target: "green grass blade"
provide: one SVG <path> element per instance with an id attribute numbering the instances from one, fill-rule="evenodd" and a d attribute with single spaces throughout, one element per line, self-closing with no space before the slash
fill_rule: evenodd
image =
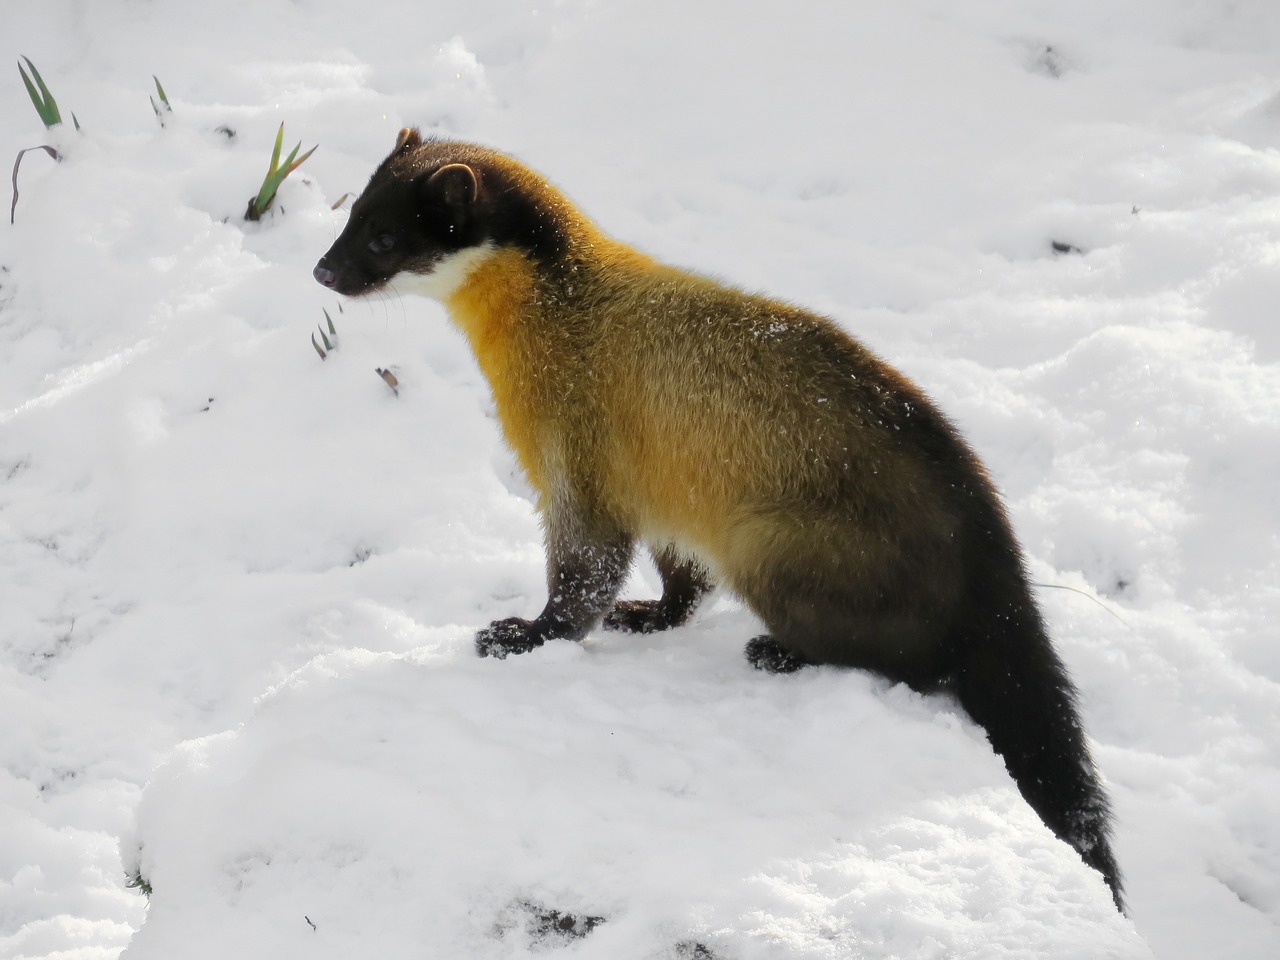
<path id="1" fill-rule="evenodd" d="M 281 122 L 274 145 L 269 169 L 269 173 L 274 173 L 278 168 L 278 163 L 282 147 L 284 123 Z"/>
<path id="2" fill-rule="evenodd" d="M 311 156 L 318 147 L 318 143 L 295 161 L 286 164 L 286 175 L 297 168 L 307 159 Z M 294 153 L 298 150 L 296 147 Z M 292 153 L 290 158 L 292 160 Z"/>
<path id="3" fill-rule="evenodd" d="M 46 127 L 50 128 L 61 123 L 62 119 L 56 101 L 53 97 L 38 70 L 29 58 L 22 56 L 31 72 L 30 78 L 20 62 L 18 65 L 23 81 L 32 102 Z"/>
<path id="4" fill-rule="evenodd" d="M 38 70 L 30 59 L 25 56 L 22 57 L 26 62 L 45 100 L 52 101 L 52 96 L 48 88 Z"/>
<path id="5" fill-rule="evenodd" d="M 167 112 L 172 112 L 172 107 L 164 89 L 157 77 L 153 74 L 153 80 L 161 102 L 164 106 Z"/>
<path id="6" fill-rule="evenodd" d="M 31 70 L 37 85 L 42 93 L 46 109 L 51 117 L 54 125 L 60 124 L 62 120 L 56 101 L 37 69 L 28 58 L 27 63 Z"/>
<path id="7" fill-rule="evenodd" d="M 31 81 L 21 63 L 18 64 L 21 76 L 30 98 L 43 120 L 45 117 L 45 105 L 40 95 Z"/>

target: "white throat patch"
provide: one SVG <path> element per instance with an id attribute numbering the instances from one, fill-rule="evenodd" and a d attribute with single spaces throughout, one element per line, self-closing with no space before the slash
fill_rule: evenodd
<path id="1" fill-rule="evenodd" d="M 490 241 L 479 246 L 467 248 L 448 255 L 436 263 L 430 273 L 401 272 L 392 279 L 389 286 L 397 291 L 417 294 L 445 303 L 460 288 L 475 269 L 494 254 L 496 248 Z"/>

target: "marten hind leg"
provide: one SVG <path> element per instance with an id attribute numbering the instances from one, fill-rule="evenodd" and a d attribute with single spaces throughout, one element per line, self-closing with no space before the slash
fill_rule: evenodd
<path id="1" fill-rule="evenodd" d="M 793 569 L 784 573 L 775 571 L 775 579 L 766 585 L 746 584 L 740 595 L 765 623 L 769 634 L 749 641 L 744 654 L 755 667 L 774 673 L 790 673 L 807 664 L 829 664 L 868 670 L 921 691 L 934 689 L 946 679 L 946 640 L 952 604 L 948 589 L 931 590 L 919 582 L 906 589 L 890 589 L 899 584 L 849 582 L 832 584 L 822 571 L 810 568 L 806 576 Z"/>
<path id="2" fill-rule="evenodd" d="M 752 640 L 744 653 L 754 666 L 772 672 L 791 672 L 806 664 L 828 664 L 867 670 L 917 689 L 934 689 L 947 673 L 948 638 L 964 580 L 959 551 L 949 534 L 948 518 L 862 518 L 815 510 L 797 517 L 777 510 L 762 510 L 741 520 L 732 531 L 722 563 L 726 585 L 735 591 L 763 622 L 769 635 Z M 895 525 L 879 536 L 891 519 Z"/>
<path id="3" fill-rule="evenodd" d="M 856 614 L 832 610 L 826 622 L 782 625 L 765 618 L 772 633 L 749 641 L 744 652 L 747 659 L 756 668 L 773 673 L 789 673 L 811 664 L 826 664 L 868 670 L 895 682 L 901 682 L 920 692 L 932 692 L 946 683 L 945 652 L 939 638 L 939 625 L 924 614 L 904 613 L 893 614 L 877 613 Z"/>
<path id="4" fill-rule="evenodd" d="M 670 545 L 653 551 L 653 558 L 662 579 L 663 593 L 661 599 L 621 601 L 605 616 L 603 628 L 636 633 L 652 633 L 681 625 L 689 619 L 705 595 L 713 588 L 714 584 L 706 568 L 697 561 L 683 556 Z"/>

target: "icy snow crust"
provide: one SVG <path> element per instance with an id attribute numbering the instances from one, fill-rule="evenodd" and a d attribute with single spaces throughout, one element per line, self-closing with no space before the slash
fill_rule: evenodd
<path id="1" fill-rule="evenodd" d="M 9 55 L 28 54 L 85 133 L 43 132 L 16 75 L 0 85 L 0 159 L 51 137 L 66 159 L 26 156 L 16 225 L 0 229 L 0 957 L 68 960 L 349 956 L 685 958 L 1274 957 L 1280 954 L 1280 650 L 1280 497 L 1280 8 L 1268 0 L 813 3 L 347 3 L 48 1 L 5 8 Z M 1038 582 L 1046 616 L 1083 695 L 1084 716 L 1113 795 L 1132 918 L 1116 915 L 1101 881 L 1027 809 L 982 735 L 952 704 L 834 669 L 764 677 L 740 657 L 759 624 L 731 597 L 717 596 L 688 627 L 643 639 L 603 633 L 502 662 L 475 659 L 471 634 L 495 617 L 535 614 L 543 601 L 541 536 L 523 484 L 496 431 L 484 382 L 437 305 L 395 295 L 339 306 L 309 275 L 345 218 L 329 204 L 362 184 L 408 123 L 512 151 L 558 183 L 609 231 L 662 258 L 825 311 L 921 383 L 972 439 L 1003 491 Z M 282 119 L 288 143 L 321 144 L 260 225 L 240 221 Z M 323 364 L 307 342 L 325 308 L 337 321 L 340 345 Z M 146 101 L 156 73 L 176 109 L 161 130 Z M 653 596 L 657 577 L 639 564 L 627 593 Z M 395 397 L 373 368 L 392 368 L 401 386 Z"/>

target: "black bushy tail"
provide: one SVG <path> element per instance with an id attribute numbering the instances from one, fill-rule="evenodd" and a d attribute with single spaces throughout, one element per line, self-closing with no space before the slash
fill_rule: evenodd
<path id="1" fill-rule="evenodd" d="M 995 751 L 1000 754 L 1024 798 L 1059 839 L 1073 846 L 1088 865 L 1099 871 L 1110 888 L 1117 908 L 1124 912 L 1121 875 L 1110 844 L 1111 809 L 1092 760 L 1079 715 L 1076 690 L 1050 642 L 1025 579 L 1014 585 L 1005 571 L 988 580 L 983 611 L 970 621 L 964 635 L 956 638 L 952 690 L 973 720 L 984 728 Z"/>

